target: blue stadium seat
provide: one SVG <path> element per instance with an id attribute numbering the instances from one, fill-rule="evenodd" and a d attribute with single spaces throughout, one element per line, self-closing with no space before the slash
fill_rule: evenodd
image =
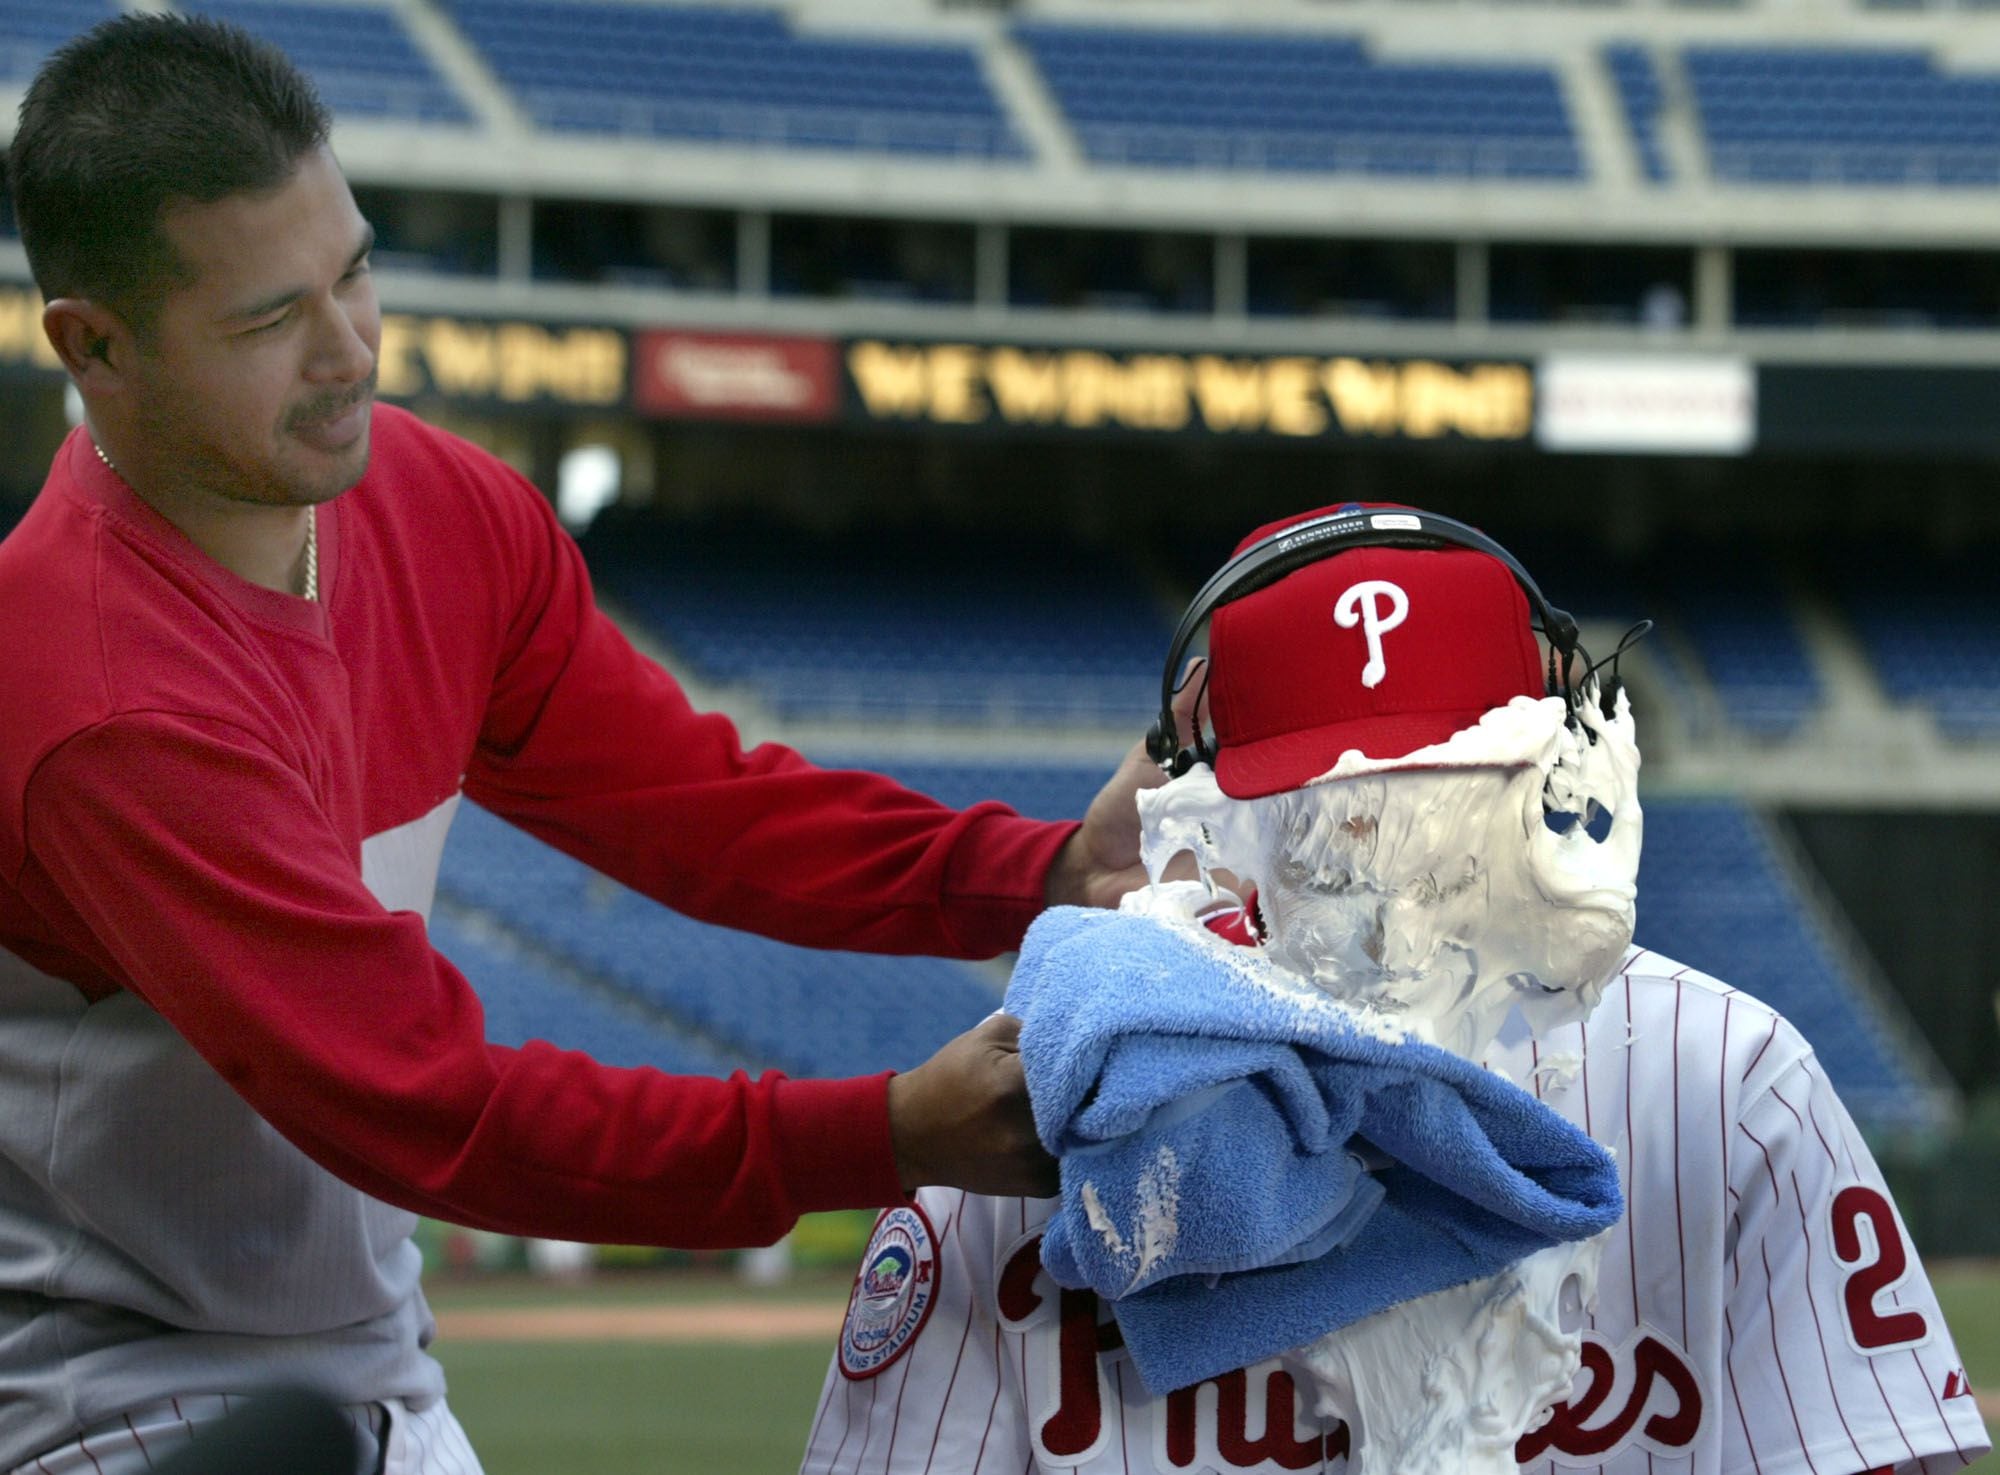
<path id="1" fill-rule="evenodd" d="M 1736 800 L 1653 799 L 1647 803 L 1637 941 L 1738 987 L 1779 1009 L 1811 1043 L 1854 1116 L 1868 1126 L 1908 1128 L 1931 1125 L 1923 1088 L 1866 994 L 1794 891 L 1757 818 Z"/>
<path id="2" fill-rule="evenodd" d="M 706 1048 L 662 1027 L 660 1021 L 646 1012 L 578 985 L 514 940 L 498 915 L 441 910 L 432 917 L 429 930 L 433 945 L 465 975 L 479 997 L 485 1013 L 487 1038 L 495 1044 L 517 1047 L 538 1040 L 586 1053 L 605 1064 L 629 1067 L 646 1066 L 676 1074 L 723 1076 L 747 1063 Z"/>
<path id="3" fill-rule="evenodd" d="M 795 947 L 689 920 L 585 869 L 581 864 L 468 803 L 462 807 L 447 849 L 438 893 L 447 930 L 453 908 L 480 911 L 613 996 L 624 995 L 627 1010 L 659 1018 L 710 1043 L 703 1057 L 782 1069 L 795 1076 L 843 1076 L 914 1067 L 997 1006 L 996 988 L 967 965 L 936 959 L 858 955 Z M 493 986 L 514 1029 L 545 1029 L 557 1044 L 572 1044 L 571 1026 L 551 1017 L 521 1025 L 527 1006 L 511 1001 L 504 971 L 475 957 L 475 964 L 504 982 Z M 647 1051 L 666 1050 L 660 1039 L 648 1039 Z"/>
<path id="4" fill-rule="evenodd" d="M 1584 174 L 1581 158 L 1554 68 L 1508 63 L 1408 63 L 1377 61 L 1353 38 L 1022 22 L 1012 32 L 1035 62 L 1089 159 L 1106 165 L 1574 181 Z"/>
<path id="5" fill-rule="evenodd" d="M 1679 626 L 1692 641 L 1731 722 L 1753 734 L 1782 737 L 1793 733 L 1824 699 L 1821 684 L 1783 599 L 1776 591 L 1746 585 L 1685 593 L 1679 605 Z"/>
<path id="6" fill-rule="evenodd" d="M 2000 181 L 2000 75 L 1945 74 L 1926 50 L 1842 46 L 1777 48 L 1701 45 L 1684 50 L 1686 69 L 1716 178 L 1751 184 L 1988 188 Z"/>
<path id="7" fill-rule="evenodd" d="M 1172 623 L 1135 572 L 1073 549 L 1037 545 L 908 543 L 887 535 L 816 540 L 777 530 L 677 528 L 667 536 L 615 518 L 600 521 L 584 541 L 596 578 L 706 680 L 750 685 L 772 708 L 787 716 L 910 717 L 963 722 L 1059 721 L 1145 725 Z M 911 569 L 932 570 L 935 576 L 912 580 Z"/>
<path id="8" fill-rule="evenodd" d="M 1893 700 L 1928 707 L 1941 733 L 1949 738 L 1976 741 L 2000 738 L 2000 596 L 1995 595 L 1987 569 L 1946 564 L 1927 568 L 1924 579 L 1896 578 L 1873 561 L 1856 559 L 1857 568 L 1843 577 L 1841 599 L 1886 694 Z"/>
<path id="9" fill-rule="evenodd" d="M 986 81 L 977 52 L 969 46 L 799 35 L 781 11 L 698 5 L 559 3 L 554 0 L 450 0 L 456 23 L 540 126 L 554 130 L 654 135 L 690 141 L 991 159 L 1024 159 L 1028 153 Z"/>
<path id="10" fill-rule="evenodd" d="M 1649 642 L 1648 655 L 1671 660 L 1676 643 L 1693 654 L 1719 701 L 1724 718 L 1740 733 L 1773 740 L 1792 736 L 1822 706 L 1826 693 L 1784 592 L 1772 582 L 1770 563 L 1759 551 L 1692 543 L 1658 559 L 1660 566 L 1677 570 L 1669 587 L 1653 590 L 1647 614 L 1660 622 L 1662 638 Z"/>
<path id="11" fill-rule="evenodd" d="M 387 5 L 294 3 L 290 0 L 181 0 L 180 9 L 233 22 L 281 47 L 311 77 L 328 105 L 339 115 L 447 125 L 471 124 L 473 115 L 419 49 Z"/>
<path id="12" fill-rule="evenodd" d="M 117 0 L 0 0 L 0 78 L 28 80 L 52 50 L 89 28 L 122 12 Z"/>

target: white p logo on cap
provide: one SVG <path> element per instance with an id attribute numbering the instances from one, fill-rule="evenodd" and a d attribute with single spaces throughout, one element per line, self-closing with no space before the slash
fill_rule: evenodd
<path id="1" fill-rule="evenodd" d="M 1398 585 L 1384 580 L 1366 580 L 1349 587 L 1339 596 L 1334 609 L 1334 618 L 1340 627 L 1351 630 L 1359 623 L 1366 638 L 1369 658 L 1362 672 L 1362 685 L 1372 689 L 1382 681 L 1386 673 L 1382 642 L 1383 634 L 1403 624 L 1409 610 L 1408 596 Z M 1388 607 L 1386 615 L 1379 602 L 1387 599 Z"/>

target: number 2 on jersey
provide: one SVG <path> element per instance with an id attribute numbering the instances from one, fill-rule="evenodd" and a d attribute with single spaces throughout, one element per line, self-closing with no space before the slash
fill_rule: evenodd
<path id="1" fill-rule="evenodd" d="M 1919 1346 L 1930 1340 L 1930 1326 L 1921 1311 L 1911 1308 L 1878 1306 L 1877 1298 L 1892 1291 L 1908 1276 L 1911 1259 L 1892 1205 L 1882 1192 L 1862 1183 L 1841 1188 L 1833 1198 L 1831 1211 L 1833 1252 L 1846 1271 L 1842 1297 L 1842 1314 L 1849 1341 L 1855 1350 L 1868 1356 Z"/>

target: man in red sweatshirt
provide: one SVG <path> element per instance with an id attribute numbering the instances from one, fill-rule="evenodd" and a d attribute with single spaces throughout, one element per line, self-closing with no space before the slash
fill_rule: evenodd
<path id="1" fill-rule="evenodd" d="M 1135 751 L 1081 826 L 1032 823 L 993 803 L 954 812 L 872 774 L 824 771 L 775 745 L 744 751 L 726 719 L 700 713 L 596 611 L 581 558 L 533 487 L 482 451 L 373 401 L 380 318 L 368 271 L 371 234 L 326 143 L 329 118 L 308 82 L 277 52 L 214 22 L 134 14 L 107 23 L 53 56 L 29 90 L 10 160 L 23 241 L 46 300 L 45 327 L 86 406 L 40 497 L 0 552 L 0 1325 L 0 1468 L 144 1469 L 246 1390 L 278 1381 L 312 1384 L 351 1409 L 373 1469 L 477 1469 L 444 1402 L 410 1233 L 418 1213 L 520 1234 L 688 1247 L 768 1243 L 810 1209 L 893 1204 L 924 1183 L 1003 1193 L 1047 1191 L 1054 1169 L 1035 1142 L 1009 1022 L 989 1021 L 906 1075 L 832 1081 L 690 1079 L 612 1067 L 545 1045 L 489 1046 L 476 996 L 425 935 L 437 864 L 455 808 L 467 796 L 604 872 L 695 917 L 826 948 L 980 957 L 1008 949 L 1048 902 L 1109 904 L 1140 879 L 1132 794 L 1148 767 Z"/>

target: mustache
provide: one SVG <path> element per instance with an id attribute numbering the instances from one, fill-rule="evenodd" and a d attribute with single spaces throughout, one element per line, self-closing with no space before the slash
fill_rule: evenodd
<path id="1" fill-rule="evenodd" d="M 371 400 L 376 393 L 377 372 L 372 370 L 366 379 L 353 388 L 306 402 L 289 410 L 285 416 L 284 429 L 291 430 L 321 423 L 335 418 L 357 405 Z"/>

